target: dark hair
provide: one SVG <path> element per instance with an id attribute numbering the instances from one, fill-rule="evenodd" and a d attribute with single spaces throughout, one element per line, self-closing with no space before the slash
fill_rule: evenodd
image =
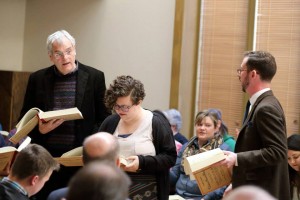
<path id="1" fill-rule="evenodd" d="M 140 100 L 143 100 L 146 94 L 145 93 L 144 86 L 140 81 L 135 79 L 130 76 L 128 76 L 122 75 L 124 76 L 119 76 L 117 77 L 106 91 L 105 96 L 105 104 L 107 108 L 112 109 L 113 109 L 114 106 L 116 102 L 119 97 L 125 97 L 129 95 L 130 95 L 133 104 L 138 104 Z"/>
<path id="2" fill-rule="evenodd" d="M 224 121 L 222 119 L 222 114 L 220 110 L 215 108 L 211 108 L 207 110 L 210 112 L 212 112 L 216 113 L 217 117 L 217 119 L 221 121 L 220 132 L 223 136 L 224 135 L 228 133 L 228 128 Z"/>
<path id="3" fill-rule="evenodd" d="M 15 176 L 21 180 L 33 175 L 37 175 L 41 177 L 44 177 L 49 171 L 50 170 L 58 170 L 59 168 L 59 164 L 51 155 L 45 148 L 37 144 L 29 144 L 29 145 L 19 152 L 12 166 L 12 170 L 11 172 L 13 176 Z"/>
<path id="4" fill-rule="evenodd" d="M 90 163 L 78 171 L 75 175 L 71 180 L 69 184 L 69 188 L 67 196 L 67 200 L 80 200 L 88 198 L 90 200 L 124 200 L 128 198 L 128 193 L 131 182 L 128 176 L 120 169 L 116 166 L 110 163 L 102 161 L 100 162 L 96 161 Z"/>
<path id="5" fill-rule="evenodd" d="M 298 200 L 300 197 L 300 174 L 289 165 L 289 169 L 290 185 L 290 189 L 291 197 L 293 197 L 294 191 L 293 192 L 295 186 L 297 189 L 297 194 Z M 300 151 L 300 135 L 298 134 L 294 134 L 290 136 L 287 139 L 288 150 Z"/>
<path id="6" fill-rule="evenodd" d="M 275 59 L 269 52 L 263 51 L 249 51 L 244 54 L 244 57 L 248 57 L 247 63 L 246 64 L 248 71 L 255 70 L 260 74 L 261 80 L 270 82 L 276 73 L 277 67 Z"/>

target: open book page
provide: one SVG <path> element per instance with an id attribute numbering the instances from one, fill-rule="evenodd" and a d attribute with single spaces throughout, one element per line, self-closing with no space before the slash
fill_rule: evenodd
<path id="1" fill-rule="evenodd" d="M 14 146 L 8 146 L 0 148 L 0 171 L 3 171 L 7 165 L 12 163 L 14 159 L 15 155 L 16 157 L 17 152 L 19 152 L 24 148 L 31 142 L 31 138 L 29 137 L 27 137 L 22 143 L 17 150 Z"/>
<path id="2" fill-rule="evenodd" d="M 169 200 L 186 200 L 184 198 L 178 195 L 169 195 Z"/>
<path id="3" fill-rule="evenodd" d="M 37 114 L 42 111 L 41 110 L 37 108 L 32 108 L 25 114 L 16 126 L 17 130 L 15 134 L 9 139 L 13 144 L 16 144 L 21 140 L 28 135 L 30 131 L 34 129 L 34 128 L 38 123 L 38 119 Z"/>
<path id="4" fill-rule="evenodd" d="M 33 108 L 28 111 L 23 117 L 17 125 L 16 124 L 17 132 L 9 139 L 12 143 L 16 144 L 22 139 L 29 134 L 38 123 L 39 119 L 40 119 L 44 122 L 46 122 L 52 119 L 63 119 L 67 121 L 68 120 L 83 119 L 83 117 L 81 113 L 78 109 L 79 108 L 74 107 L 74 108 L 65 109 L 52 111 L 48 111 L 44 112 L 38 108 Z"/>
<path id="5" fill-rule="evenodd" d="M 9 132 L 5 131 L 0 131 L 0 134 L 5 137 L 7 137 L 9 134 Z"/>
<path id="6" fill-rule="evenodd" d="M 0 171 L 3 171 L 6 167 L 9 163 L 10 164 L 14 157 L 17 150 L 15 147 L 9 146 L 4 147 L 0 148 Z"/>
<path id="7" fill-rule="evenodd" d="M 55 158 L 61 165 L 68 166 L 83 166 L 82 155 L 82 146 L 71 150 L 63 154 L 61 157 Z"/>
<path id="8" fill-rule="evenodd" d="M 43 121 L 46 122 L 53 119 L 59 119 L 70 120 L 83 119 L 83 117 L 81 113 L 78 109 L 77 107 L 73 107 L 75 108 L 70 108 L 66 109 L 58 110 L 53 111 L 41 112 L 38 114 L 39 118 Z"/>
<path id="9" fill-rule="evenodd" d="M 121 155 L 119 156 L 120 162 L 120 164 L 126 166 L 132 162 L 132 160 L 127 160 L 125 156 Z"/>

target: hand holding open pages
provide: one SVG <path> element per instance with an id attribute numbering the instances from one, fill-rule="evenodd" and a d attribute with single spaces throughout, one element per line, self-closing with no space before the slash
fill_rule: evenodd
<path id="1" fill-rule="evenodd" d="M 83 119 L 83 117 L 81 113 L 78 109 L 79 108 L 73 107 L 75 108 L 70 108 L 66 109 L 51 111 L 44 112 L 38 108 L 33 108 L 28 111 L 27 112 L 22 118 L 16 126 L 17 130 L 15 134 L 9 139 L 12 143 L 16 144 L 23 138 L 28 135 L 33 128 L 38 124 L 38 120 L 40 119 L 44 122 L 46 122 L 53 119 L 59 119 L 70 120 Z"/>
<path id="2" fill-rule="evenodd" d="M 186 174 L 189 175 L 191 180 L 196 180 L 200 190 L 203 195 L 213 191 L 219 188 L 230 184 L 231 180 L 231 174 L 229 170 L 226 166 L 222 165 L 214 165 L 218 162 L 225 159 L 227 157 L 220 148 L 219 148 L 191 156 L 185 158 L 184 163 L 184 169 Z"/>

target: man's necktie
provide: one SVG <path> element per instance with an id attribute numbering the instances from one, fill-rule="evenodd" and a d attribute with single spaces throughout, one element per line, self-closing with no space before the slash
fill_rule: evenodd
<path id="1" fill-rule="evenodd" d="M 249 112 L 249 111 L 251 104 L 249 100 L 248 101 L 246 107 L 246 109 L 244 115 L 243 123 L 244 123 L 246 119 Z"/>

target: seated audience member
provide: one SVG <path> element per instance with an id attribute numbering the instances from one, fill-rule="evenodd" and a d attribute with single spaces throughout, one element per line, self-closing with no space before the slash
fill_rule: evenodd
<path id="1" fill-rule="evenodd" d="M 128 193 L 131 182 L 129 178 L 124 171 L 123 171 L 115 165 L 107 162 L 102 162 L 96 161 L 90 163 L 79 171 L 71 180 L 69 184 L 69 190 L 67 196 L 67 200 L 81 200 L 85 199 L 94 200 L 126 200 L 128 197 Z"/>
<path id="2" fill-rule="evenodd" d="M 30 144 L 19 152 L 16 158 L 11 167 L 8 177 L 3 178 L 0 184 L 0 200 L 28 200 L 31 196 L 35 194 L 43 187 L 45 183 L 50 177 L 53 171 L 59 169 L 59 163 L 55 160 L 53 158 L 47 150 L 41 146 L 36 144 Z"/>
<path id="3" fill-rule="evenodd" d="M 241 186 L 237 188 L 232 190 L 229 194 L 224 197 L 223 200 L 277 200 L 272 196 L 268 193 L 268 192 L 261 188 L 256 186 L 248 185 L 244 185 L 246 186 Z"/>
<path id="4" fill-rule="evenodd" d="M 234 151 L 235 146 L 236 142 L 234 138 L 235 137 L 230 136 L 228 133 L 228 128 L 222 119 L 222 115 L 220 110 L 215 108 L 208 109 L 210 110 L 208 111 L 213 112 L 217 114 L 217 119 L 221 121 L 220 133 L 222 134 L 223 138 L 223 142 L 227 144 L 230 148 L 230 151 Z"/>
<path id="5" fill-rule="evenodd" d="M 223 136 L 220 131 L 221 122 L 218 118 L 217 114 L 208 110 L 203 110 L 205 111 L 201 111 L 196 115 L 194 125 L 195 123 L 196 136 L 193 137 L 189 142 L 182 146 L 182 148 L 177 157 L 175 166 L 171 168 L 170 173 L 171 184 L 175 185 L 175 189 L 176 193 L 184 198 L 193 199 L 222 199 L 223 193 L 226 187 L 221 188 L 205 195 L 202 195 L 200 191 L 196 180 L 191 180 L 189 175 L 185 175 L 183 164 L 184 158 L 217 148 L 224 150 L 229 150 L 229 146 L 223 142 Z"/>
<path id="6" fill-rule="evenodd" d="M 99 132 L 87 137 L 84 141 L 83 146 L 83 161 L 84 165 L 88 164 L 90 162 L 95 160 L 99 161 L 103 161 L 110 162 L 118 166 L 120 165 L 119 156 L 119 145 L 116 138 L 112 135 L 108 133 L 104 132 Z M 52 191 L 46 200 L 61 200 L 61 198 L 66 197 L 68 191 L 67 187 Z"/>
<path id="7" fill-rule="evenodd" d="M 170 125 L 171 123 L 171 127 L 174 137 L 174 139 L 182 144 L 182 145 L 188 142 L 187 138 L 179 132 L 182 126 L 182 120 L 181 115 L 179 111 L 175 109 L 170 109 L 163 112 L 169 121 Z"/>
<path id="8" fill-rule="evenodd" d="M 300 198 L 300 135 L 298 134 L 294 134 L 287 138 L 288 152 L 289 174 L 290 180 L 290 191 L 292 199 L 293 200 L 299 200 Z"/>

